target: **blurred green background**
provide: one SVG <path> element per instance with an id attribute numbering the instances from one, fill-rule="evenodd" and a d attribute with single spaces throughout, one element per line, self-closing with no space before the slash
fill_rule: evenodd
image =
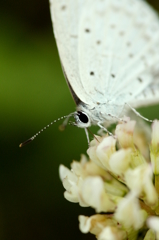
<path id="1" fill-rule="evenodd" d="M 86 208 L 82 208 L 77 204 L 73 204 L 65 200 L 63 196 L 64 190 L 60 181 L 58 173 L 59 164 L 62 163 L 69 166 L 73 159 L 80 160 L 80 154 L 86 152 L 87 147 L 87 143 L 84 130 L 69 126 L 63 133 L 58 130 L 60 122 L 54 125 L 38 137 L 35 141 L 23 148 L 18 147 L 19 143 L 29 138 L 47 124 L 61 116 L 66 115 L 74 110 L 75 106 L 64 79 L 52 31 L 48 1 L 31 0 L 15 1 L 7 0 L 9 1 L 1 1 L 0 14 L 0 66 L 1 70 L 0 77 L 0 105 L 1 113 L 0 122 L 1 134 L 0 181 L 1 185 L 0 198 L 0 239 L 5 240 L 29 240 L 74 239 L 95 239 L 91 234 L 83 235 L 78 229 L 78 215 L 82 214 L 89 215 L 94 214 L 93 210 Z M 141 109 L 141 113 L 150 118 L 159 118 L 158 106 Z M 158 1 L 153 0 L 149 2 L 157 9 L 159 9 L 159 5 Z"/>

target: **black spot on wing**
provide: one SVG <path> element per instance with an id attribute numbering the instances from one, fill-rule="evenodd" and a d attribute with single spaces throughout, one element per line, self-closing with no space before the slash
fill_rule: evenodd
<path id="1" fill-rule="evenodd" d="M 115 75 L 113 74 L 110 75 L 114 78 L 115 78 Z"/>
<path id="2" fill-rule="evenodd" d="M 86 28 L 85 31 L 86 33 L 90 33 L 90 29 Z"/>
<path id="3" fill-rule="evenodd" d="M 99 45 L 101 44 L 101 41 L 99 39 L 96 43 Z"/>
<path id="4" fill-rule="evenodd" d="M 143 81 L 139 76 L 138 80 L 139 82 L 143 82 Z"/>
<path id="5" fill-rule="evenodd" d="M 66 10 L 66 5 L 62 5 L 61 8 L 62 11 Z"/>
<path id="6" fill-rule="evenodd" d="M 91 70 L 90 75 L 94 75 L 94 72 L 92 71 Z"/>

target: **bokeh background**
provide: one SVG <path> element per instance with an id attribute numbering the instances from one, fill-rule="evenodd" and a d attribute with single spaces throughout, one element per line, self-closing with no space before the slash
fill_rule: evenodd
<path id="1" fill-rule="evenodd" d="M 35 141 L 23 148 L 18 147 L 19 143 L 29 138 L 46 125 L 59 117 L 74 111 L 75 106 L 64 79 L 62 72 L 55 42 L 52 31 L 48 1 L 42 0 L 11 0 L 1 1 L 0 8 L 0 115 L 0 148 L 0 240 L 29 240 L 76 239 L 94 239 L 94 236 L 89 234 L 85 235 L 81 233 L 78 228 L 78 215 L 82 214 L 86 215 L 90 215 L 94 213 L 93 209 L 86 208 L 82 208 L 77 204 L 70 203 L 64 199 L 63 194 L 64 190 L 60 181 L 58 171 L 60 162 L 68 167 L 73 159 L 80 160 L 80 153 L 85 153 L 87 148 L 87 143 L 84 130 L 69 126 L 63 133 L 58 130 L 59 122 L 39 136 Z M 141 113 L 150 119 L 159 118 L 159 106 L 152 107 L 141 109 Z M 150 2 L 155 8 L 159 10 L 159 2 L 155 0 L 151 0 Z"/>

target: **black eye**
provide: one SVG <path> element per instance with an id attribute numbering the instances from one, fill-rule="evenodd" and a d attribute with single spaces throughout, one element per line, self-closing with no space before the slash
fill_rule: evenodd
<path id="1" fill-rule="evenodd" d="M 80 121 L 84 123 L 88 123 L 89 120 L 86 114 L 80 111 L 78 111 L 78 116 Z"/>

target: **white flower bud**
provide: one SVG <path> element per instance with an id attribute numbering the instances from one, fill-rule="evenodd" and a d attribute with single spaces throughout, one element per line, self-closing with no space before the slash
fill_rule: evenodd
<path id="1" fill-rule="evenodd" d="M 120 222 L 119 223 L 123 224 L 125 228 L 133 227 L 135 230 L 140 229 L 143 225 L 146 218 L 146 216 L 145 211 L 140 209 L 140 206 L 137 197 L 136 193 L 132 192 L 130 192 L 130 193 L 126 195 L 126 197 L 122 199 L 119 203 L 115 214 L 115 219 Z"/>
<path id="2" fill-rule="evenodd" d="M 131 149 L 120 149 L 120 150 L 111 155 L 109 163 L 111 171 L 116 174 L 121 175 L 123 175 L 128 168 L 129 168 L 131 160 Z"/>
<path id="3" fill-rule="evenodd" d="M 99 144 L 102 142 L 103 138 L 98 136 L 94 136 L 97 137 L 91 141 L 89 145 L 89 149 L 88 147 L 87 153 L 92 161 L 96 164 L 102 168 L 103 168 L 103 166 L 98 157 L 97 158 L 96 150 Z"/>
<path id="4" fill-rule="evenodd" d="M 109 159 L 112 154 L 116 151 L 115 147 L 116 141 L 112 136 L 107 137 L 101 138 L 102 141 L 94 146 L 89 148 L 87 152 L 92 161 L 93 161 L 100 166 L 105 169 L 109 169 Z"/>
<path id="5" fill-rule="evenodd" d="M 120 230 L 116 227 L 109 227 L 111 226 L 104 228 L 97 239 L 100 240 L 121 240 L 126 239 L 126 232 Z"/>
<path id="6" fill-rule="evenodd" d="M 127 119 L 126 118 L 127 122 L 125 123 L 119 123 L 116 127 L 115 133 L 117 136 L 119 142 L 122 148 L 134 148 L 133 137 L 134 128 L 136 123 L 135 121 L 131 121 Z"/>
<path id="7" fill-rule="evenodd" d="M 104 183 L 101 177 L 88 177 L 84 180 L 83 185 L 81 188 L 82 199 L 83 199 L 85 203 L 92 207 L 97 211 L 95 212 L 110 212 L 115 210 L 115 204 L 109 197 L 105 190 Z"/>
<path id="8" fill-rule="evenodd" d="M 91 233 L 97 236 L 101 233 L 104 228 L 108 226 L 117 226 L 117 221 L 107 215 L 95 214 L 97 215 L 90 216 L 92 217 L 88 217 L 81 215 L 79 217 L 79 227 L 81 231 L 81 232 L 86 233 L 90 232 Z"/>
<path id="9" fill-rule="evenodd" d="M 88 217 L 81 215 L 79 217 L 79 227 L 81 231 L 81 232 L 85 233 L 92 232 L 96 235 L 97 234 L 99 234 L 105 225 L 105 223 L 106 217 L 103 215 L 98 214 L 90 217 Z"/>
<path id="10" fill-rule="evenodd" d="M 136 191 L 140 197 L 141 195 L 145 202 L 151 206 L 156 206 L 158 201 L 158 198 L 157 193 L 153 184 L 152 179 L 153 175 L 152 168 L 150 164 L 143 164 L 138 167 L 134 169 L 128 169 L 126 173 L 125 174 L 125 181 L 127 185 L 130 189 Z"/>
<path id="11" fill-rule="evenodd" d="M 84 207 L 87 206 L 88 206 L 80 197 L 80 192 L 81 186 L 83 182 L 82 178 L 81 177 L 77 177 L 74 173 L 64 166 L 62 165 L 60 165 L 59 171 L 61 180 L 62 180 L 63 185 L 66 190 L 64 193 L 64 196 L 68 201 L 73 202 L 79 202 L 80 205 Z"/>
<path id="12" fill-rule="evenodd" d="M 116 150 L 116 139 L 111 136 L 97 137 L 92 141 L 87 152 L 91 160 L 87 160 L 86 156 L 82 155 L 80 162 L 74 161 L 71 165 L 71 170 L 62 165 L 59 169 L 60 178 L 65 189 L 64 197 L 71 202 L 78 202 L 80 206 L 84 207 L 89 206 L 95 209 L 96 212 L 104 212 L 107 214 L 97 214 L 91 217 L 79 216 L 80 230 L 84 233 L 90 232 L 95 235 L 97 240 L 112 240 L 137 239 L 139 230 L 143 235 L 144 240 L 155 239 L 159 240 L 159 217 L 154 217 L 159 214 L 159 207 L 158 203 L 159 191 L 159 121 L 155 121 L 152 127 L 152 139 L 150 147 L 150 154 L 152 164 L 148 163 L 149 159 L 147 154 L 149 150 L 146 146 L 148 145 L 149 129 L 145 135 L 143 130 L 136 132 L 135 143 L 133 137 L 135 122 L 128 118 L 124 118 L 127 122 L 118 124 L 115 132 L 119 141 L 120 146 L 120 150 Z M 145 225 L 147 217 L 153 215 L 147 219 L 147 225 L 150 229 L 145 234 Z M 155 175 L 153 179 L 153 170 Z M 144 157 L 146 155 L 146 161 Z"/>
<path id="13" fill-rule="evenodd" d="M 156 235 L 156 239 L 159 240 L 159 217 L 153 216 L 151 218 L 150 216 L 147 220 L 147 223 L 148 227 L 155 231 Z"/>

